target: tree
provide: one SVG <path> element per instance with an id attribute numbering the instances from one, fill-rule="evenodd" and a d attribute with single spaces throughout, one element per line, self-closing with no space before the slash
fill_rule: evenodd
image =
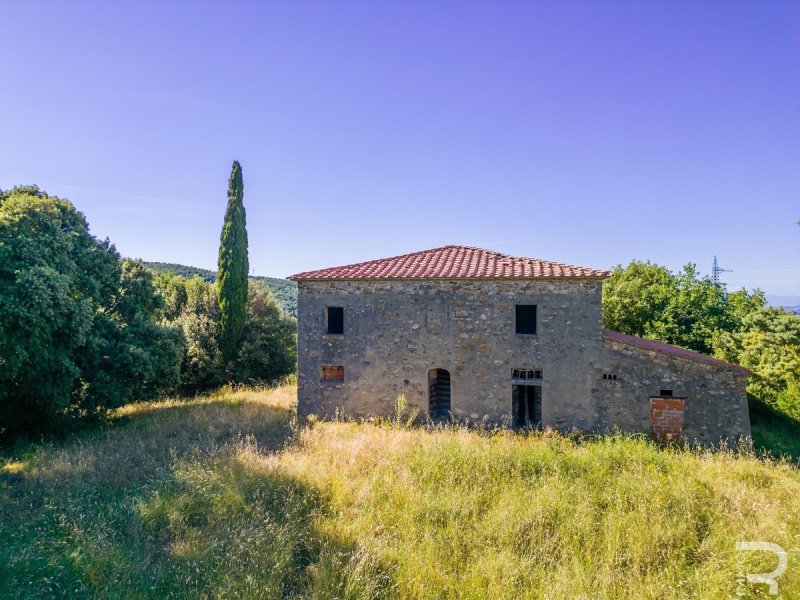
<path id="1" fill-rule="evenodd" d="M 90 234 L 85 217 L 68 201 L 47 195 L 33 185 L 0 193 L 0 435 L 41 430 L 64 424 L 74 415 L 91 416 L 130 400 L 151 396 L 173 386 L 180 346 L 179 334 L 155 324 L 152 317 L 158 302 L 150 276 L 138 263 L 121 263 L 117 251 L 108 240 L 100 241 Z"/>
<path id="2" fill-rule="evenodd" d="M 733 324 L 727 311 L 727 295 L 724 286 L 716 285 L 707 277 L 701 277 L 693 264 L 687 264 L 677 275 L 674 288 L 660 317 L 651 323 L 647 332 L 650 337 L 706 354 L 713 353 L 712 340 L 713 333 L 718 330 L 732 330 L 737 325 Z"/>
<path id="3" fill-rule="evenodd" d="M 247 323 L 240 348 L 234 366 L 236 381 L 243 383 L 261 383 L 275 381 L 292 373 L 296 370 L 297 352 L 296 323 L 293 318 L 287 316 L 274 301 L 269 290 L 262 285 L 254 285 L 248 302 Z"/>
<path id="4" fill-rule="evenodd" d="M 728 293 L 724 285 L 716 285 L 707 277 L 702 277 L 693 264 L 687 264 L 677 275 L 658 265 L 633 261 L 626 267 L 617 266 L 604 284 L 602 304 L 604 328 L 658 340 L 710 355 L 714 350 L 713 339 L 716 331 L 734 332 L 740 329 L 746 316 L 754 311 L 760 311 L 766 302 L 761 291 L 749 292 L 745 290 Z"/>
<path id="5" fill-rule="evenodd" d="M 156 286 L 164 301 L 160 310 L 162 322 L 175 326 L 182 332 L 184 340 L 183 354 L 181 364 L 181 389 L 187 393 L 196 393 L 217 387 L 224 382 L 224 366 L 218 342 L 218 332 L 219 315 L 216 285 L 208 283 L 196 276 L 190 279 L 170 274 L 160 274 L 156 280 Z"/>
<path id="6" fill-rule="evenodd" d="M 220 333 L 219 344 L 226 362 L 233 360 L 236 356 L 247 318 L 248 282 L 248 246 L 245 210 L 243 204 L 243 186 L 241 166 L 238 161 L 234 161 L 229 181 L 228 202 L 221 235 L 218 264 L 218 300 L 220 317 L 219 321 Z"/>
<path id="7" fill-rule="evenodd" d="M 631 335 L 646 336 L 655 322 L 659 320 L 664 312 L 677 285 L 676 277 L 665 267 L 648 262 L 632 261 L 625 269 L 620 265 L 615 267 L 610 278 L 603 284 L 602 313 L 603 327 Z"/>
<path id="8" fill-rule="evenodd" d="M 122 260 L 119 286 L 108 308 L 99 311 L 95 318 L 95 325 L 77 356 L 76 363 L 79 367 L 80 405 L 83 409 L 97 411 L 120 406 L 134 400 L 152 399 L 177 389 L 180 379 L 180 369 L 183 345 L 183 336 L 178 328 L 161 326 L 155 322 L 156 313 L 162 304 L 162 300 L 155 290 L 152 273 L 143 267 L 141 261 Z"/>
<path id="9" fill-rule="evenodd" d="M 74 359 L 77 351 L 85 342 L 93 327 L 97 307 L 109 302 L 119 278 L 118 255 L 111 243 L 99 241 L 90 235 L 85 218 L 68 202 L 48 195 L 35 187 L 20 187 L 4 193 L 0 202 L 0 428 L 10 432 L 37 428 L 39 424 L 51 421 L 71 403 L 74 382 L 80 373 Z"/>
<path id="10" fill-rule="evenodd" d="M 740 328 L 733 332 L 719 331 L 715 336 L 714 343 L 717 356 L 751 369 L 753 373 L 748 384 L 748 391 L 754 396 L 796 419 L 800 419 L 800 316 L 783 310 L 770 307 L 755 311 L 746 316 Z"/>

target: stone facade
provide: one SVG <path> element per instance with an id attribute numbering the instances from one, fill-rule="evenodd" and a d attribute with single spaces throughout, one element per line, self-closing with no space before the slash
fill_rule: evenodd
<path id="1" fill-rule="evenodd" d="M 590 392 L 592 372 L 588 369 L 576 370 L 575 366 L 595 364 L 599 359 L 602 342 L 600 323 L 600 281 L 565 280 L 560 281 L 468 280 L 438 281 L 339 281 L 298 282 L 299 411 L 331 416 L 338 407 L 353 415 L 389 414 L 399 393 L 405 393 L 409 404 L 428 410 L 428 374 L 431 369 L 446 369 L 451 375 L 451 411 L 455 416 L 501 422 L 510 418 L 512 400 L 511 369 L 534 369 L 542 371 L 543 421 L 547 424 L 591 428 L 593 421 Z M 535 335 L 514 334 L 515 303 L 537 304 L 538 329 Z M 344 307 L 344 334 L 325 335 L 326 306 Z M 344 381 L 340 383 L 321 382 L 322 365 L 343 365 Z"/>
<path id="2" fill-rule="evenodd" d="M 706 444 L 716 444 L 722 439 L 733 440 L 750 434 L 749 412 L 745 388 L 748 375 L 747 370 L 717 361 L 699 361 L 643 348 L 604 337 L 601 368 L 596 370 L 592 395 L 597 398 L 598 413 L 595 428 L 599 430 L 618 428 L 623 431 L 650 432 L 658 429 L 659 424 L 653 422 L 654 399 L 663 398 L 662 391 L 669 391 L 670 397 L 684 399 L 683 438 Z"/>
<path id="3" fill-rule="evenodd" d="M 300 413 L 331 417 L 338 411 L 354 417 L 391 414 L 397 396 L 404 393 L 410 405 L 428 411 L 430 370 L 447 369 L 451 384 L 451 412 L 456 418 L 512 424 L 514 400 L 514 369 L 537 374 L 534 383 L 541 386 L 541 424 L 563 430 L 652 432 L 651 398 L 670 390 L 675 398 L 686 397 L 683 436 L 711 444 L 723 437 L 750 435 L 745 390 L 746 372 L 651 351 L 606 339 L 601 328 L 601 280 L 596 278 L 526 279 L 466 279 L 330 280 L 298 281 L 298 404 Z M 515 306 L 520 304 L 537 306 L 536 334 L 515 334 Z M 344 320 L 342 334 L 326 334 L 328 307 L 342 307 Z"/>

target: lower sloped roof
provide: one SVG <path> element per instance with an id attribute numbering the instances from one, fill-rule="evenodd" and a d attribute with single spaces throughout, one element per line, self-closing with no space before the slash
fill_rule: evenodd
<path id="1" fill-rule="evenodd" d="M 610 330 L 603 330 L 603 339 L 606 339 L 647 350 L 658 352 L 697 362 L 703 363 L 719 367 L 749 373 L 752 371 L 744 367 L 700 353 L 677 346 L 626 334 Z"/>

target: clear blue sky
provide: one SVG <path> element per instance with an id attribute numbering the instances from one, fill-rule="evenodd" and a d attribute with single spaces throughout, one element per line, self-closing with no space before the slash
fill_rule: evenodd
<path id="1" fill-rule="evenodd" d="M 123 255 L 214 268 L 231 160 L 243 163 L 252 273 L 273 276 L 455 243 L 595 267 L 648 258 L 675 269 L 690 261 L 708 273 L 713 255 L 734 272 L 723 277 L 732 286 L 759 287 L 772 294 L 800 295 L 800 125 L 800 2 L 610 2 L 152 2 L 16 2 L 0 1 L 0 189 L 30 182 L 73 201 L 86 215 L 96 236 L 112 238 Z"/>

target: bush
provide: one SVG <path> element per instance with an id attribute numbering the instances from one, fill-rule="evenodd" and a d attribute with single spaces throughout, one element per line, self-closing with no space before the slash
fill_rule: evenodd
<path id="1" fill-rule="evenodd" d="M 248 301 L 246 321 L 243 337 L 235 360 L 232 366 L 231 379 L 238 383 L 267 383 L 279 380 L 295 371 L 297 356 L 296 322 L 285 314 L 274 301 L 268 289 L 261 285 L 251 285 Z"/>
<path id="2" fill-rule="evenodd" d="M 259 283 L 250 285 L 244 332 L 235 359 L 226 364 L 223 359 L 219 344 L 219 315 L 216 284 L 208 283 L 197 277 L 188 280 L 172 274 L 161 274 L 156 277 L 156 286 L 163 300 L 161 315 L 164 323 L 177 327 L 183 333 L 184 347 L 181 368 L 181 388 L 183 392 L 192 394 L 215 388 L 225 383 L 269 383 L 277 381 L 295 371 L 297 351 L 296 334 L 296 322 L 278 307 L 267 288 Z"/>
<path id="3" fill-rule="evenodd" d="M 156 277 L 156 288 L 164 303 L 160 309 L 163 322 L 179 329 L 182 333 L 184 341 L 180 370 L 181 390 L 185 393 L 194 393 L 220 386 L 224 383 L 224 365 L 218 342 L 218 311 L 215 284 L 208 284 L 198 277 L 188 279 L 170 274 L 161 274 Z"/>
<path id="4" fill-rule="evenodd" d="M 153 315 L 159 300 L 152 286 L 152 276 L 137 262 L 122 262 L 114 246 L 90 235 L 85 217 L 68 201 L 50 196 L 34 187 L 22 187 L 0 194 L 0 436 L 62 427 L 76 416 L 92 417 L 132 399 L 149 398 L 175 386 L 180 343 L 178 333 L 154 324 Z"/>

